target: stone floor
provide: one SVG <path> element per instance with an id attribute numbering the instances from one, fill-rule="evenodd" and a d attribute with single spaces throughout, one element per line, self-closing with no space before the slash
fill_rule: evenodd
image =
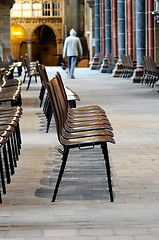
<path id="1" fill-rule="evenodd" d="M 158 107 L 159 95 L 156 88 L 153 89 L 139 84 L 133 84 L 131 79 L 114 78 L 110 75 L 87 69 L 75 69 L 76 79 L 68 79 L 65 72 L 60 68 L 48 68 L 47 69 L 50 78 L 54 76 L 57 70 L 61 72 L 65 84 L 79 94 L 81 101 L 77 102 L 78 106 L 99 104 L 104 109 L 113 126 L 116 144 L 108 144 L 111 166 L 113 188 L 115 199 L 114 203 L 109 202 L 109 197 L 103 157 L 99 147 L 92 150 L 82 151 L 75 149 L 71 151 L 55 204 L 51 202 L 52 195 L 61 161 L 61 156 L 58 150 L 60 146 L 57 139 L 54 120 L 52 121 L 49 133 L 46 133 L 46 120 L 42 110 L 39 106 L 40 81 L 36 82 L 32 81 L 29 91 L 26 91 L 27 80 L 23 85 L 22 97 L 23 101 L 23 114 L 20 124 L 23 144 L 20 159 L 11 183 L 7 188 L 7 193 L 3 198 L 3 202 L 0 206 L 0 239 L 33 240 L 40 239 L 51 240 L 159 240 L 159 111 Z"/>

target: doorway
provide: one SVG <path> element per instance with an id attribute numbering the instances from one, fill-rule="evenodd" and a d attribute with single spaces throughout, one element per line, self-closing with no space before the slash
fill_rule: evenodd
<path id="1" fill-rule="evenodd" d="M 46 66 L 57 66 L 58 61 L 57 50 L 56 37 L 52 29 L 49 27 L 45 25 L 42 25 L 35 30 L 32 36 L 32 58 L 35 62 L 37 59 L 40 63 L 45 65 Z"/>

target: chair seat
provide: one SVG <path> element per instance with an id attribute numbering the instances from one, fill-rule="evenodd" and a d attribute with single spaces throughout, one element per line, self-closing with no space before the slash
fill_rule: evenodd
<path id="1" fill-rule="evenodd" d="M 115 144 L 115 142 L 113 138 L 109 136 L 102 136 L 98 135 L 100 136 L 94 136 L 86 137 L 76 138 L 66 139 L 62 137 L 64 136 L 60 136 L 60 142 L 63 146 L 76 147 L 80 147 L 84 146 L 95 145 L 104 142 L 104 143 L 106 142 L 110 142 L 114 144 Z"/>
<path id="2" fill-rule="evenodd" d="M 74 127 L 66 125 L 65 126 L 65 130 L 68 132 L 79 132 L 83 131 L 81 132 L 87 131 L 98 130 L 103 129 L 107 129 L 112 131 L 113 130 L 111 126 L 109 125 L 111 124 L 95 124 L 97 125 L 82 126 L 77 126 L 75 127 L 74 125 Z"/>
<path id="3" fill-rule="evenodd" d="M 112 131 L 108 129 L 97 129 L 89 130 L 78 132 L 75 131 L 69 132 L 64 129 L 62 131 L 62 137 L 68 139 L 76 138 L 80 138 L 94 136 L 109 136 L 114 137 L 114 135 Z"/>

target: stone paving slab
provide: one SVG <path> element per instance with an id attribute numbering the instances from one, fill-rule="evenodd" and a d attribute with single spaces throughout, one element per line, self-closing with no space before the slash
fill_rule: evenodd
<path id="1" fill-rule="evenodd" d="M 77 103 L 78 106 L 89 105 L 99 105 L 105 110 L 114 130 L 116 145 L 108 144 L 115 201 L 114 203 L 109 202 L 109 196 L 104 161 L 100 148 L 84 151 L 76 149 L 71 150 L 55 204 L 50 202 L 61 162 L 61 156 L 58 150 L 60 146 L 57 139 L 55 123 L 52 119 L 50 132 L 46 134 L 46 123 L 44 115 L 39 105 L 40 80 L 36 83 L 32 82 L 28 91 L 26 91 L 27 81 L 23 86 L 22 96 L 23 102 L 23 114 L 20 124 L 23 143 L 19 162 L 11 184 L 7 186 L 7 193 L 3 198 L 3 203 L 0 207 L 0 239 L 33 240 L 39 239 L 56 240 L 158 240 L 159 234 L 159 164 L 158 160 L 159 152 L 159 134 L 158 107 L 159 95 L 156 88 L 152 89 L 140 84 L 133 84 L 131 79 L 114 78 L 108 74 L 102 74 L 97 71 L 92 71 L 88 69 L 76 69 L 75 73 L 76 79 L 68 79 L 66 73 L 60 68 L 50 67 L 46 69 L 51 79 L 57 71 L 61 72 L 65 85 L 74 90 L 80 97 L 81 101 Z"/>

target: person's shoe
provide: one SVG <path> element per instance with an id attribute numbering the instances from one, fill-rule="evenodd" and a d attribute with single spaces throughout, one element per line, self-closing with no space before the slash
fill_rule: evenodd
<path id="1" fill-rule="evenodd" d="M 71 76 L 71 79 L 75 79 L 75 77 L 73 76 Z"/>

